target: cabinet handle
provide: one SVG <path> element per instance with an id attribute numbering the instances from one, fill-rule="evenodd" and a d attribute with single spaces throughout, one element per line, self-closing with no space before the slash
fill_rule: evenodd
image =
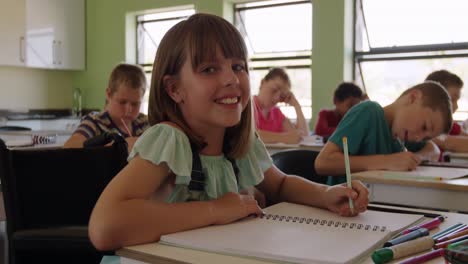
<path id="1" fill-rule="evenodd" d="M 62 65 L 63 56 L 62 41 L 58 41 L 57 46 L 57 60 L 59 65 Z"/>
<path id="2" fill-rule="evenodd" d="M 19 40 L 20 40 L 20 41 L 19 45 L 20 43 L 19 57 L 20 61 L 24 63 L 25 61 L 24 50 L 25 46 L 24 45 L 25 37 L 23 36 L 21 36 Z"/>
<path id="3" fill-rule="evenodd" d="M 57 50 L 56 45 L 57 47 L 57 41 L 55 40 L 53 40 L 52 47 L 52 58 L 54 66 L 56 63 L 57 65 Z"/>

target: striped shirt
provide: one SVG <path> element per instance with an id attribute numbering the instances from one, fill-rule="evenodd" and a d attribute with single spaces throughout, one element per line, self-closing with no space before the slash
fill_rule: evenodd
<path id="1" fill-rule="evenodd" d="M 117 133 L 121 135 L 125 138 L 131 136 L 140 136 L 149 126 L 148 117 L 144 114 L 140 113 L 135 120 L 133 120 L 131 124 L 132 128 L 132 135 L 129 135 L 127 131 L 123 131 L 119 129 L 117 125 L 113 122 L 108 112 L 104 111 L 105 112 L 93 112 L 83 117 L 80 124 L 74 133 L 78 133 L 82 135 L 86 138 L 91 138 L 99 135 L 105 132 L 112 132 Z"/>

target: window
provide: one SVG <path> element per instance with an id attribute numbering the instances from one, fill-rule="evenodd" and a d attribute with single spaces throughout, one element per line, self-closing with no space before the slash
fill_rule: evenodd
<path id="1" fill-rule="evenodd" d="M 357 80 L 367 92 L 371 100 L 377 101 L 383 105 L 387 105 L 395 100 L 403 90 L 423 81 L 429 73 L 436 70 L 445 69 L 457 74 L 464 82 L 468 82 L 468 34 L 464 34 L 468 26 L 468 21 L 465 16 L 468 11 L 468 1 L 462 0 L 414 0 L 410 1 L 402 0 L 383 0 L 379 1 L 365 0 L 356 0 L 355 58 L 356 66 L 355 71 Z M 468 118 L 468 94 L 465 87 L 458 104 L 459 108 L 454 116 L 454 120 L 464 120 Z"/>
<path id="2" fill-rule="evenodd" d="M 151 80 L 151 75 L 153 64 L 157 49 L 161 40 L 165 34 L 171 27 L 195 13 L 195 9 L 185 9 L 185 10 L 162 12 L 141 15 L 137 16 L 137 63 L 143 67 L 145 71 L 148 83 L 149 84 Z M 148 106 L 149 92 L 147 91 L 144 96 L 140 111 L 147 114 Z"/>
<path id="3" fill-rule="evenodd" d="M 312 30 L 312 5 L 310 1 L 279 1 L 262 1 L 239 4 L 235 5 L 235 24 L 243 36 L 249 51 L 250 63 L 250 73 L 252 94 L 257 94 L 261 80 L 271 67 L 285 67 L 290 77 L 293 91 L 302 107 L 306 118 L 310 119 L 312 114 L 311 101 L 311 70 Z M 291 118 L 295 118 L 294 108 L 284 104 L 280 106 L 285 115 Z"/>

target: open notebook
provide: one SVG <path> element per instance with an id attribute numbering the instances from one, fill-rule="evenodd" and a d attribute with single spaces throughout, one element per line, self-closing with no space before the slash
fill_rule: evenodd
<path id="1" fill-rule="evenodd" d="M 411 171 L 368 171 L 356 173 L 362 176 L 381 176 L 385 178 L 392 179 L 399 179 L 434 180 L 446 180 L 464 177 L 468 175 L 468 170 L 465 168 L 450 168 L 446 167 L 424 166 L 418 166 L 415 170 Z"/>
<path id="2" fill-rule="evenodd" d="M 211 252 L 270 260 L 275 261 L 297 263 L 360 263 L 376 249 L 395 234 L 407 227 L 422 220 L 423 216 L 372 211 L 368 211 L 356 217 L 341 217 L 329 211 L 301 205 L 286 203 L 281 203 L 265 209 L 266 216 L 259 218 L 249 218 L 241 221 L 226 225 L 211 226 L 162 236 L 160 243 Z"/>
<path id="3" fill-rule="evenodd" d="M 315 147 L 320 148 L 324 146 L 323 137 L 316 135 L 312 135 L 310 136 L 306 136 L 297 144 L 276 143 L 267 143 L 266 145 L 267 147 L 286 148 L 297 148 L 301 146 L 311 147 Z"/>

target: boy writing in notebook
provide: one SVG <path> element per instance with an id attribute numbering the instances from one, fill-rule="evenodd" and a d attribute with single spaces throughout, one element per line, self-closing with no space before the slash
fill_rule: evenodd
<path id="1" fill-rule="evenodd" d="M 412 87 L 402 93 L 396 101 L 385 107 L 381 107 L 378 103 L 371 101 L 365 101 L 354 107 L 348 112 L 338 126 L 335 132 L 321 151 L 315 162 L 315 168 L 318 174 L 330 175 L 328 184 L 334 184 L 346 181 L 344 176 L 345 172 L 342 137 L 347 136 L 350 156 L 351 172 L 371 170 L 387 170 L 406 171 L 415 169 L 421 161 L 421 156 L 426 157 L 432 151 L 431 147 L 424 146 L 420 151 L 414 153 L 406 151 L 403 143 L 409 142 L 419 142 L 431 139 L 444 133 L 448 133 L 452 124 L 452 109 L 450 97 L 446 91 L 439 83 L 427 81 Z"/>

